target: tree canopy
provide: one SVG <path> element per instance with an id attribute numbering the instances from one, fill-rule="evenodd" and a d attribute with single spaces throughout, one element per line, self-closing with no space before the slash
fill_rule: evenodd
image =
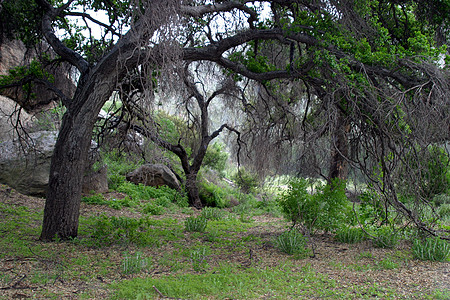
<path id="1" fill-rule="evenodd" d="M 449 94 L 450 90 L 447 48 L 449 33 L 449 1 L 328 0 L 224 1 L 165 1 L 57 0 L 15 1 L 4 0 L 2 4 L 2 23 L 2 31 L 33 42 L 44 38 L 61 60 L 70 63 L 80 75 L 74 97 L 61 97 L 67 109 L 52 161 L 49 192 L 46 204 L 42 240 L 49 240 L 57 236 L 64 238 L 76 236 L 81 188 L 80 183 L 93 127 L 99 111 L 114 91 L 137 69 L 140 73 L 139 79 L 145 88 L 141 98 L 151 100 L 153 91 L 175 86 L 184 70 L 183 62 L 212 61 L 237 81 L 254 80 L 285 105 L 302 100 L 282 96 L 289 85 L 298 84 L 308 96 L 303 111 L 305 132 L 316 137 L 330 136 L 333 176 L 340 177 L 348 162 L 362 169 L 386 197 L 386 201 L 408 216 L 421 228 L 431 230 L 397 199 L 393 175 L 398 171 L 398 162 L 414 151 L 418 155 L 431 144 L 446 143 L 449 139 Z M 355 150 L 350 154 L 349 142 Z"/>

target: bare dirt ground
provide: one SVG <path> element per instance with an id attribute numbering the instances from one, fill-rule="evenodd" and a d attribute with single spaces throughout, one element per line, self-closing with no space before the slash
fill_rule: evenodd
<path id="1" fill-rule="evenodd" d="M 107 299 L 111 295 L 107 284 L 120 280 L 140 276 L 162 277 L 172 273 L 171 268 L 163 264 L 154 263 L 151 268 L 142 273 L 131 275 L 123 275 L 120 271 L 123 248 L 112 247 L 100 248 L 85 247 L 66 243 L 52 243 L 44 244 L 38 241 L 36 236 L 26 237 L 31 252 L 26 256 L 19 256 L 14 253 L 3 253 L 4 257 L 0 261 L 0 299 L 44 299 L 58 293 L 58 299 L 78 299 L 81 293 L 89 291 L 89 299 Z M 401 243 L 396 249 L 386 249 L 374 248 L 369 240 L 355 245 L 342 244 L 334 240 L 333 236 L 324 234 L 312 237 L 315 248 L 315 257 L 298 260 L 293 260 L 298 268 L 309 265 L 317 272 L 337 281 L 339 288 L 348 289 L 363 284 L 375 284 L 395 291 L 398 299 L 422 299 L 424 294 L 429 294 L 434 290 L 446 291 L 450 290 L 450 263 L 425 262 L 413 259 L 409 253 L 410 245 L 406 242 Z M 217 257 L 213 254 L 208 258 L 212 265 L 219 260 L 239 264 L 244 268 L 256 264 L 261 267 L 276 266 L 280 260 L 286 259 L 286 255 L 274 248 L 271 240 L 286 229 L 286 223 L 282 219 L 265 216 L 253 217 L 252 227 L 248 231 L 235 234 L 259 237 L 263 243 L 249 245 L 247 249 L 228 249 L 226 257 Z M 69 277 L 64 271 L 69 267 L 63 263 L 71 257 L 76 257 L 82 252 L 87 256 L 99 259 L 106 257 L 112 262 L 111 272 L 94 277 L 98 265 L 90 261 L 85 262 L 93 265 L 90 270 L 80 269 L 78 273 L 72 270 Z M 0 201 L 17 207 L 25 206 L 34 211 L 43 211 L 44 199 L 22 195 L 0 184 Z M 82 202 L 81 215 L 86 216 L 105 214 L 111 216 L 140 217 L 139 213 L 127 209 L 115 210 L 104 206 L 86 205 Z M 154 257 L 163 257 L 164 253 L 171 251 L 171 244 L 166 244 L 156 248 L 144 248 L 144 254 Z M 385 257 L 397 262 L 397 267 L 390 269 L 378 267 Z M 37 244 L 55 255 L 48 257 L 33 253 L 33 248 Z M 50 273 L 55 275 L 45 282 L 36 279 L 36 274 Z M 175 215 L 171 214 L 170 218 L 182 220 L 188 216 L 181 214 Z M 192 242 L 187 232 L 183 241 L 188 245 Z M 154 218 L 164 218 L 168 216 L 154 216 Z M 0 236 L 4 236 L 2 229 L 0 227 Z M 33 227 L 40 224 L 28 224 Z"/>

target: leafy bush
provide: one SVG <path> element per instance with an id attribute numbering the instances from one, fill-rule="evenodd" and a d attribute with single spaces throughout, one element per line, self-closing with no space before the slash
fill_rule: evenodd
<path id="1" fill-rule="evenodd" d="M 344 224 L 351 224 L 354 222 L 352 209 L 345 193 L 346 185 L 345 181 L 337 179 L 331 182 L 331 183 L 318 188 L 318 192 L 313 195 L 313 199 L 319 206 L 319 210 L 316 223 L 317 228 L 327 231 L 332 231 L 337 229 Z"/>
<path id="2" fill-rule="evenodd" d="M 188 202 L 187 197 L 179 192 L 166 186 L 157 187 L 147 186 L 140 184 L 137 185 L 130 182 L 124 182 L 117 187 L 117 191 L 124 193 L 131 197 L 131 199 L 137 201 L 142 200 L 146 200 L 155 199 L 156 203 L 162 206 L 167 207 L 173 201 L 177 203 L 181 207 L 188 207 Z"/>
<path id="3" fill-rule="evenodd" d="M 398 234 L 388 227 L 383 227 L 381 228 L 377 228 L 374 232 L 375 238 L 373 239 L 373 243 L 375 247 L 382 248 L 394 248 L 398 243 L 399 238 Z"/>
<path id="4" fill-rule="evenodd" d="M 224 176 L 224 172 L 228 158 L 229 154 L 228 153 L 224 151 L 225 146 L 221 143 L 217 142 L 208 147 L 206 154 L 203 160 L 203 166 L 208 167 L 212 169 L 217 171 L 222 177 Z"/>
<path id="5" fill-rule="evenodd" d="M 201 214 L 205 219 L 212 220 L 220 220 L 223 218 L 224 214 L 224 213 L 221 209 L 214 207 L 206 207 L 202 209 Z"/>
<path id="6" fill-rule="evenodd" d="M 406 170 L 401 170 L 399 178 L 399 186 L 403 188 L 402 193 L 407 195 L 416 190 L 420 192 L 420 196 L 431 200 L 435 195 L 444 194 L 448 192 L 450 188 L 450 163 L 449 156 L 443 148 L 438 146 L 430 146 L 425 148 L 420 148 L 416 147 L 407 158 L 406 164 L 410 167 Z M 411 180 L 412 177 L 418 180 Z"/>
<path id="7" fill-rule="evenodd" d="M 364 224 L 373 224 L 376 222 L 386 220 L 387 216 L 386 215 L 386 211 L 383 203 L 378 194 L 374 190 L 368 189 L 370 190 L 365 191 L 359 195 L 360 203 L 359 211 L 358 216 Z"/>
<path id="8" fill-rule="evenodd" d="M 126 177 L 125 179 L 126 174 L 132 171 L 138 167 L 142 163 L 140 160 L 131 158 L 131 157 L 124 155 L 117 151 L 113 151 L 104 154 L 104 161 L 108 167 L 108 185 L 110 189 L 115 190 L 123 183 L 126 182 Z"/>
<path id="9" fill-rule="evenodd" d="M 309 251 L 306 244 L 306 239 L 299 231 L 295 230 L 286 231 L 276 238 L 275 243 L 276 247 L 283 252 L 292 255 L 297 255 L 304 256 L 308 255 Z"/>
<path id="10" fill-rule="evenodd" d="M 307 189 L 308 185 L 308 180 L 301 178 L 293 178 L 289 183 L 288 190 L 284 193 L 277 199 L 280 206 L 283 214 L 287 220 L 292 222 L 294 226 L 298 223 L 305 223 L 311 227 L 314 221 L 313 216 L 319 213 L 311 210 L 316 209 L 313 205 L 312 196 L 308 193 Z"/>
<path id="11" fill-rule="evenodd" d="M 101 194 L 94 194 L 96 195 L 87 196 L 83 196 L 81 200 L 83 202 L 88 204 L 99 205 L 103 205 L 107 204 L 107 201 L 105 197 Z"/>
<path id="12" fill-rule="evenodd" d="M 336 236 L 335 237 L 339 242 L 353 244 L 353 243 L 357 243 L 365 239 L 365 234 L 361 228 L 347 227 L 342 227 L 336 232 Z"/>
<path id="13" fill-rule="evenodd" d="M 447 219 L 450 218 L 450 203 L 448 204 L 444 204 L 439 207 L 438 212 L 439 216 L 443 219 Z"/>
<path id="14" fill-rule="evenodd" d="M 439 206 L 447 204 L 450 205 L 450 194 L 439 194 L 434 196 L 433 201 L 437 207 L 438 206 Z"/>
<path id="15" fill-rule="evenodd" d="M 412 251 L 415 258 L 422 260 L 441 261 L 447 261 L 450 257 L 450 245 L 447 241 L 436 238 L 428 238 L 424 241 L 420 241 L 422 240 L 417 239 L 413 241 Z"/>
<path id="16" fill-rule="evenodd" d="M 308 182 L 306 179 L 301 178 L 293 179 L 289 184 L 289 189 L 278 198 L 278 202 L 286 219 L 294 223 L 292 225 L 300 224 L 304 226 L 309 230 L 313 230 L 315 228 L 327 231 L 334 230 L 347 223 L 351 223 L 352 214 L 349 202 L 345 194 L 345 182 L 337 180 L 328 185 L 320 186 L 315 194 L 311 195 L 307 192 Z"/>
<path id="17" fill-rule="evenodd" d="M 232 179 L 242 192 L 247 193 L 254 193 L 259 185 L 259 182 L 258 175 L 245 170 L 244 168 L 240 168 L 239 171 L 234 174 L 231 179 Z"/>
<path id="18" fill-rule="evenodd" d="M 221 208 L 227 207 L 229 204 L 229 200 L 228 198 L 229 194 L 222 188 L 212 183 L 204 182 L 204 181 L 199 184 L 199 196 L 202 202 L 209 206 Z"/>
<path id="19" fill-rule="evenodd" d="M 196 217 L 192 216 L 190 217 L 188 217 L 185 222 L 185 230 L 189 232 L 204 232 L 206 228 L 207 224 L 207 220 L 205 217 L 201 216 Z"/>

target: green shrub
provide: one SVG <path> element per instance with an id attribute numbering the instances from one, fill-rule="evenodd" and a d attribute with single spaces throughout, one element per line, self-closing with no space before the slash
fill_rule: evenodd
<path id="1" fill-rule="evenodd" d="M 318 192 L 313 195 L 313 199 L 319 206 L 319 210 L 315 227 L 327 231 L 332 231 L 338 229 L 344 224 L 352 225 L 354 216 L 349 202 L 345 192 L 346 186 L 346 182 L 337 178 L 329 184 L 324 185 L 318 188 Z"/>
<path id="2" fill-rule="evenodd" d="M 231 178 L 240 189 L 243 193 L 254 193 L 259 185 L 259 179 L 257 174 L 248 171 L 243 168 L 240 168 Z"/>
<path id="3" fill-rule="evenodd" d="M 308 182 L 306 179 L 301 178 L 291 180 L 288 190 L 281 195 L 277 200 L 286 219 L 293 222 L 293 225 L 300 224 L 304 226 L 309 230 L 320 229 L 327 231 L 334 230 L 347 223 L 351 223 L 352 213 L 349 202 L 345 194 L 345 182 L 337 180 L 328 185 L 320 186 L 315 194 L 311 195 L 307 192 Z"/>
<path id="4" fill-rule="evenodd" d="M 448 204 L 444 204 L 439 207 L 438 212 L 439 216 L 443 219 L 445 219 L 450 218 L 450 203 Z"/>
<path id="5" fill-rule="evenodd" d="M 287 220 L 292 222 L 294 226 L 298 223 L 304 223 L 308 224 L 312 226 L 313 220 L 313 215 L 317 215 L 318 212 L 312 210 L 317 208 L 313 207 L 312 196 L 308 193 L 307 189 L 308 185 L 308 180 L 301 178 L 293 178 L 289 183 L 288 190 L 285 192 L 277 199 L 282 211 L 283 215 Z"/>
<path id="6" fill-rule="evenodd" d="M 399 186 L 404 188 L 402 189 L 402 193 L 407 195 L 411 193 L 411 191 L 419 191 L 421 197 L 432 200 L 435 195 L 444 194 L 448 192 L 450 188 L 450 165 L 449 156 L 443 148 L 438 146 L 430 146 L 423 148 L 416 146 L 406 158 L 406 163 L 409 167 L 407 171 L 401 171 L 399 178 Z M 411 180 L 412 175 L 415 180 Z M 410 176 L 402 175 L 404 174 L 408 174 Z M 411 174 L 414 170 L 416 172 Z"/>
<path id="7" fill-rule="evenodd" d="M 224 151 L 225 146 L 221 143 L 217 142 L 208 147 L 206 154 L 203 160 L 203 165 L 204 167 L 208 167 L 218 172 L 220 176 L 224 177 L 224 172 L 228 158 L 228 153 Z"/>
<path id="8" fill-rule="evenodd" d="M 115 190 L 123 183 L 126 182 L 126 174 L 132 171 L 138 167 L 142 162 L 138 159 L 133 158 L 123 154 L 117 151 L 111 151 L 113 152 L 103 153 L 104 158 L 104 162 L 106 163 L 108 171 L 108 185 L 110 189 Z"/>
<path id="9" fill-rule="evenodd" d="M 275 243 L 276 247 L 281 251 L 286 253 L 290 255 L 295 255 L 304 256 L 308 255 L 309 251 L 306 245 L 306 239 L 298 230 L 292 229 L 294 230 L 286 231 L 276 238 Z"/>
<path id="10" fill-rule="evenodd" d="M 221 209 L 214 207 L 206 207 L 202 209 L 201 214 L 205 219 L 212 220 L 220 220 L 223 218 L 224 214 L 224 213 Z"/>
<path id="11" fill-rule="evenodd" d="M 370 189 L 365 191 L 359 195 L 360 203 L 359 211 L 358 216 L 361 222 L 365 224 L 373 224 L 380 221 L 386 220 L 386 212 L 384 204 L 377 193 Z"/>
<path id="12" fill-rule="evenodd" d="M 218 186 L 213 183 L 201 182 L 199 185 L 199 196 L 202 202 L 209 206 L 221 208 L 226 208 L 229 204 L 229 197 L 228 199 L 229 194 L 222 188 Z"/>
<path id="13" fill-rule="evenodd" d="M 141 184 L 136 185 L 136 184 L 129 182 L 124 182 L 119 186 L 117 187 L 117 191 L 127 194 L 131 199 L 136 201 L 145 200 L 149 200 L 154 199 L 157 204 L 161 206 L 168 207 L 172 202 L 176 202 L 180 207 L 188 207 L 188 202 L 187 197 L 179 192 L 166 186 L 155 187 L 149 186 L 145 186 Z"/>
<path id="14" fill-rule="evenodd" d="M 185 221 L 185 230 L 189 232 L 204 232 L 206 228 L 207 224 L 207 220 L 205 217 L 201 216 L 196 217 L 192 216 L 190 217 L 188 217 Z"/>
<path id="15" fill-rule="evenodd" d="M 140 204 L 136 201 L 131 200 L 129 197 L 120 198 L 118 199 L 114 198 L 109 200 L 104 197 L 104 196 L 100 194 L 95 195 L 82 197 L 82 202 L 89 204 L 102 205 L 106 205 L 111 208 L 119 210 L 123 208 L 124 207 L 132 207 L 137 205 Z"/>
<path id="16" fill-rule="evenodd" d="M 357 243 L 365 239 L 365 234 L 361 228 L 348 227 L 344 227 L 337 230 L 335 238 L 340 242 L 350 244 Z"/>
<path id="17" fill-rule="evenodd" d="M 428 238 L 424 241 L 420 241 L 422 240 L 417 239 L 413 241 L 412 251 L 415 258 L 422 260 L 441 261 L 447 261 L 450 257 L 450 245 L 447 241 L 436 238 Z"/>
<path id="18" fill-rule="evenodd" d="M 374 232 L 375 238 L 373 239 L 373 243 L 375 247 L 382 248 L 394 248 L 398 243 L 399 238 L 398 234 L 388 227 L 383 227 L 381 228 L 377 228 Z"/>

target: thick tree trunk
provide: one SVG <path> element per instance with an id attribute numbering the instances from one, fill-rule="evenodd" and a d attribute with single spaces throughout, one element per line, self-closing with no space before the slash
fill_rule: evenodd
<path id="1" fill-rule="evenodd" d="M 345 117 L 341 111 L 338 112 L 337 120 L 333 134 L 331 138 L 331 157 L 329 175 L 329 181 L 338 178 L 344 180 L 346 180 L 348 176 L 348 164 L 347 159 L 349 152 L 349 147 L 348 143 L 347 134 L 350 130 L 350 126 L 347 121 Z"/>
<path id="2" fill-rule="evenodd" d="M 91 144 L 93 127 L 102 106 L 112 93 L 117 73 L 112 71 L 108 72 L 95 72 L 91 73 L 96 75 L 80 79 L 79 87 L 63 118 L 62 126 L 58 136 L 51 162 L 48 192 L 44 210 L 43 226 L 40 239 L 44 241 L 51 241 L 56 237 L 64 240 L 77 237 L 79 213 L 81 198 L 82 181 L 85 169 L 88 152 Z"/>
<path id="3" fill-rule="evenodd" d="M 199 196 L 199 190 L 197 180 L 197 173 L 189 173 L 191 174 L 186 174 L 186 181 L 185 185 L 186 191 L 188 195 L 189 204 L 194 207 L 200 210 L 203 206 Z"/>
<path id="4" fill-rule="evenodd" d="M 40 239 L 45 241 L 49 241 L 55 238 L 65 239 L 77 237 L 80 202 L 81 200 L 81 188 L 87 155 L 91 140 L 92 127 L 87 124 L 79 124 L 83 123 L 80 115 L 73 117 L 66 113 L 55 147 L 52 159 L 49 180 L 49 187 L 44 212 L 43 228 Z"/>

